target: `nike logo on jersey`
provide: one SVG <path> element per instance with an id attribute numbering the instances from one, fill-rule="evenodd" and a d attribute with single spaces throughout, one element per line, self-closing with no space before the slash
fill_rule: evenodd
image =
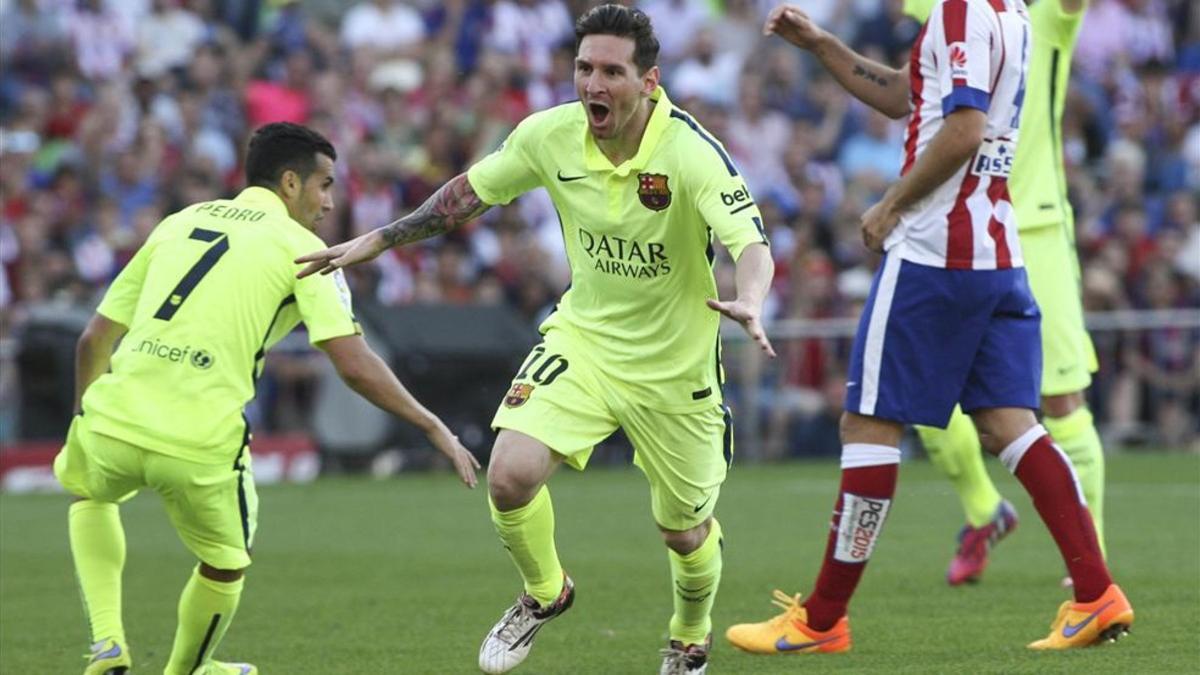
<path id="1" fill-rule="evenodd" d="M 780 637 L 775 644 L 775 648 L 779 651 L 793 651 L 805 649 L 818 646 L 838 639 L 838 636 L 818 640 L 800 643 L 792 643 L 788 641 L 786 637 Z"/>
<path id="2" fill-rule="evenodd" d="M 705 501 L 698 505 L 694 506 L 694 513 L 698 513 L 708 504 L 712 497 L 711 493 Z"/>
<path id="3" fill-rule="evenodd" d="M 1062 634 L 1064 638 L 1070 638 L 1074 636 L 1085 627 L 1093 620 L 1104 610 L 1114 603 L 1109 601 L 1093 612 L 1082 621 L 1076 624 L 1071 624 L 1069 621 L 1064 623 Z"/>
<path id="4" fill-rule="evenodd" d="M 559 181 L 564 182 L 569 182 L 583 179 L 587 177 L 586 175 L 574 176 L 564 176 L 560 169 L 557 173 L 557 177 Z"/>

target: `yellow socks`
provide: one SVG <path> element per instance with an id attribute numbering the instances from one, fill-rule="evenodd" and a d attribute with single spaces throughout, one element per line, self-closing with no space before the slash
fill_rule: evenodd
<path id="1" fill-rule="evenodd" d="M 508 551 L 524 582 L 525 591 L 544 607 L 558 598 L 563 586 L 563 571 L 557 555 L 554 539 L 555 520 L 548 488 L 544 485 L 529 504 L 510 511 L 499 511 L 489 498 L 493 523 L 503 544 Z"/>
<path id="2" fill-rule="evenodd" d="M 982 450 L 976 429 L 969 418 L 957 406 L 946 429 L 917 426 L 918 434 L 930 459 L 951 482 L 960 499 L 969 525 L 980 528 L 991 520 L 1000 504 L 1001 498 L 986 470 L 982 455 Z"/>
<path id="3" fill-rule="evenodd" d="M 1106 553 L 1103 531 L 1103 513 L 1105 470 L 1104 454 L 1100 438 L 1094 424 L 1093 416 L 1088 408 L 1080 407 L 1066 416 L 1057 418 L 1046 416 L 1043 420 L 1043 424 L 1055 442 L 1069 458 L 1073 466 L 1088 505 L 1102 552 Z"/>
<path id="4" fill-rule="evenodd" d="M 91 630 L 91 639 L 93 643 L 108 638 L 116 639 L 127 647 L 121 615 L 122 601 L 122 572 L 125 559 L 125 539 L 117 504 L 86 500 L 72 503 L 68 512 L 69 542 L 82 595 Z"/>
<path id="5" fill-rule="evenodd" d="M 198 566 L 193 572 L 181 595 L 178 607 L 178 625 L 165 675 L 190 675 L 194 669 L 210 658 L 231 623 L 237 608 L 244 583 L 244 577 L 232 582 L 221 582 L 202 577 Z"/>
<path id="6" fill-rule="evenodd" d="M 670 639 L 679 641 L 685 644 L 703 644 L 711 629 L 711 612 L 718 588 L 722 570 L 722 532 L 718 521 L 712 519 L 710 531 L 704 543 L 696 550 L 686 555 L 681 555 L 668 548 L 668 553 L 673 585 L 674 613 L 670 621 Z"/>

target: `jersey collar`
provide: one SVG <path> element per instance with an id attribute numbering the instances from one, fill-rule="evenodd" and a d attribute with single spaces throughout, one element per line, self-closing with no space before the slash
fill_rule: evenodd
<path id="1" fill-rule="evenodd" d="M 663 88 L 659 85 L 649 98 L 656 103 L 649 119 L 636 155 L 615 167 L 597 146 L 585 122 L 584 131 L 584 155 L 586 168 L 590 171 L 611 171 L 622 177 L 628 176 L 632 172 L 644 169 L 663 134 L 667 126 L 672 105 Z"/>
<path id="2" fill-rule="evenodd" d="M 234 201 L 251 204 L 266 212 L 272 217 L 290 219 L 286 206 L 280 197 L 275 193 L 267 188 L 256 186 L 252 186 L 244 189 L 235 197 Z"/>

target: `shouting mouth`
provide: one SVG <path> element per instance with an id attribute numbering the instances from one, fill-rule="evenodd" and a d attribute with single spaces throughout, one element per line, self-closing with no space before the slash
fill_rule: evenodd
<path id="1" fill-rule="evenodd" d="M 611 111 L 608 105 L 604 103 L 594 101 L 587 104 L 589 119 L 592 125 L 596 127 L 603 126 L 608 122 L 611 115 Z"/>

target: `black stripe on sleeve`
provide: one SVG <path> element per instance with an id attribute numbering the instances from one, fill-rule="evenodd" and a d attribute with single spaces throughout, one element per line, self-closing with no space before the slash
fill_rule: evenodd
<path id="1" fill-rule="evenodd" d="M 730 176 L 737 176 L 738 173 L 730 158 L 722 147 L 711 137 L 704 132 L 691 117 L 677 109 L 673 109 L 670 114 L 672 118 L 681 120 L 713 147 L 722 159 Z"/>
<path id="2" fill-rule="evenodd" d="M 768 238 L 763 224 L 760 217 L 752 217 L 752 220 L 762 239 L 762 243 L 763 243 L 769 246 Z"/>

